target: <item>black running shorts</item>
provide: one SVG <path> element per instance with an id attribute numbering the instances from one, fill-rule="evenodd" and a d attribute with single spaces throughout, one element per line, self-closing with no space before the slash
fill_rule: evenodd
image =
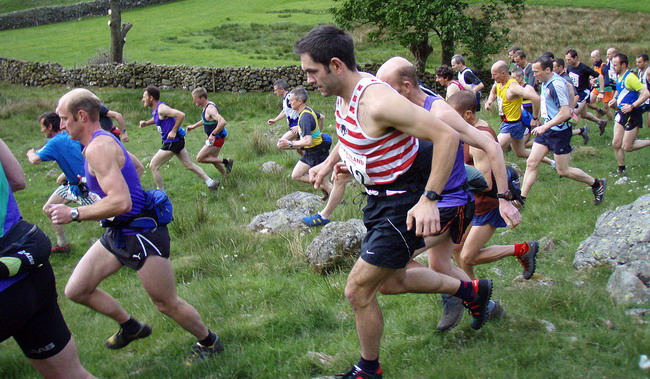
<path id="1" fill-rule="evenodd" d="M 101 244 L 111 253 L 115 256 L 121 264 L 129 267 L 137 271 L 143 266 L 148 256 L 153 255 L 169 258 L 170 252 L 170 240 L 167 226 L 158 226 L 154 231 L 130 235 L 125 235 L 118 233 L 116 228 L 109 228 L 100 239 Z M 117 241 L 122 237 L 125 241 Z"/>

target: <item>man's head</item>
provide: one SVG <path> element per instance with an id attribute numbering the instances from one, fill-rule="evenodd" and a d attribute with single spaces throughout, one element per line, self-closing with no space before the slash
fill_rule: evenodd
<path id="1" fill-rule="evenodd" d="M 579 63 L 578 55 L 577 51 L 573 49 L 570 49 L 566 50 L 565 55 L 566 64 L 569 66 L 575 67 L 579 65 L 580 61 Z"/>
<path id="2" fill-rule="evenodd" d="M 154 104 L 160 100 L 160 91 L 157 87 L 153 86 L 147 86 L 143 94 L 142 100 L 144 107 L 153 107 Z"/>
<path id="3" fill-rule="evenodd" d="M 563 75 L 565 72 L 565 63 L 563 59 L 562 58 L 558 58 L 553 60 L 553 71 L 559 75 Z"/>
<path id="4" fill-rule="evenodd" d="M 459 54 L 457 54 L 452 57 L 450 64 L 451 62 L 451 67 L 456 71 L 460 72 L 464 69 L 466 64 L 463 56 Z"/>
<path id="5" fill-rule="evenodd" d="M 289 87 L 287 81 L 283 79 L 279 79 L 274 82 L 273 87 L 273 91 L 276 96 L 280 97 L 284 97 L 288 91 Z"/>
<path id="6" fill-rule="evenodd" d="M 598 50 L 593 50 L 590 55 L 590 59 L 593 64 L 595 64 L 601 61 L 601 52 Z"/>
<path id="7" fill-rule="evenodd" d="M 56 112 L 60 118 L 60 128 L 67 130 L 71 138 L 78 141 L 87 125 L 96 123 L 98 125 L 99 114 L 101 103 L 98 97 L 86 89 L 79 88 L 72 90 L 61 97 L 56 108 Z"/>
<path id="8" fill-rule="evenodd" d="M 549 58 L 545 56 L 541 56 L 533 62 L 532 67 L 533 73 L 536 79 L 540 82 L 545 82 L 551 78 L 554 74 L 553 67 L 554 62 Z"/>
<path id="9" fill-rule="evenodd" d="M 353 72 L 357 71 L 352 37 L 342 30 L 330 25 L 324 25 L 316 27 L 298 41 L 295 46 L 295 52 L 300 56 L 302 69 L 306 73 L 308 83 L 315 85 L 324 97 L 337 94 L 340 86 L 340 77 L 347 72 Z"/>
<path id="10" fill-rule="evenodd" d="M 467 122 L 471 124 L 474 120 L 475 116 L 476 106 L 477 106 L 476 97 L 472 92 L 465 90 L 456 93 L 451 96 L 447 99 L 447 103 L 459 113 L 463 118 Z"/>
<path id="11" fill-rule="evenodd" d="M 649 58 L 647 54 L 641 54 L 636 57 L 636 64 L 638 69 L 642 71 L 646 69 L 648 66 L 648 62 Z"/>
<path id="12" fill-rule="evenodd" d="M 525 52 L 522 50 L 518 50 L 520 51 L 515 52 L 513 56 L 513 60 L 515 64 L 521 68 L 525 68 L 528 62 L 527 61 Z"/>
<path id="13" fill-rule="evenodd" d="M 513 61 L 513 57 L 516 52 L 522 49 L 516 46 L 513 46 L 508 49 L 508 57 L 510 61 Z"/>
<path id="14" fill-rule="evenodd" d="M 629 62 L 628 63 L 628 58 L 625 54 L 619 53 L 612 58 L 612 67 L 617 74 L 620 75 L 624 74 L 627 71 Z"/>
<path id="15" fill-rule="evenodd" d="M 436 70 L 436 82 L 444 86 L 448 86 L 453 79 L 455 79 L 455 74 L 451 67 L 446 65 L 440 65 Z"/>
<path id="16" fill-rule="evenodd" d="M 200 107 L 204 107 L 206 104 L 208 100 L 208 93 L 206 89 L 202 87 L 197 87 L 192 91 L 192 95 L 193 101 L 196 105 Z"/>
<path id="17" fill-rule="evenodd" d="M 606 51 L 608 61 L 612 62 L 611 61 L 616 54 L 618 54 L 618 50 L 614 47 L 611 47 L 607 49 L 607 53 Z"/>
<path id="18" fill-rule="evenodd" d="M 524 74 L 523 70 L 519 67 L 518 67 L 514 69 L 513 69 L 511 73 L 512 78 L 513 78 L 521 85 L 523 85 L 525 82 Z"/>
<path id="19" fill-rule="evenodd" d="M 377 78 L 387 83 L 399 93 L 410 100 L 412 98 L 420 91 L 418 83 L 416 67 L 409 61 L 402 57 L 393 57 L 385 62 L 377 71 Z"/>
<path id="20" fill-rule="evenodd" d="M 51 138 L 60 131 L 60 117 L 56 113 L 52 112 L 46 112 L 39 117 L 38 120 L 41 127 L 40 130 L 45 136 L 47 138 Z"/>
<path id="21" fill-rule="evenodd" d="M 508 71 L 508 66 L 506 62 L 500 60 L 500 61 L 495 62 L 491 68 L 491 75 L 493 80 L 500 84 L 504 84 L 508 81 L 510 77 Z"/>
<path id="22" fill-rule="evenodd" d="M 552 52 L 548 51 L 543 54 L 543 55 L 548 57 L 552 60 L 556 59 L 555 58 L 554 54 Z"/>
<path id="23" fill-rule="evenodd" d="M 308 94 L 306 90 L 302 87 L 298 87 L 293 90 L 290 93 L 289 103 L 292 109 L 299 111 L 303 109 L 306 105 L 308 98 Z"/>

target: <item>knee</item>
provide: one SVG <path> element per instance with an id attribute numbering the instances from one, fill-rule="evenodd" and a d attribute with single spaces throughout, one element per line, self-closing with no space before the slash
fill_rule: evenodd
<path id="1" fill-rule="evenodd" d="M 612 147 L 617 150 L 622 148 L 622 140 L 617 139 L 613 139 L 615 140 L 612 140 Z"/>
<path id="2" fill-rule="evenodd" d="M 348 301 L 353 309 L 358 309 L 363 308 L 369 305 L 372 298 L 372 296 L 368 296 L 364 293 L 366 293 L 361 286 L 349 280 L 346 285 L 345 292 L 345 296 Z"/>
<path id="3" fill-rule="evenodd" d="M 534 159 L 531 157 L 529 157 L 526 162 L 527 171 L 528 170 L 536 170 L 540 162 L 536 159 Z"/>
<path id="4" fill-rule="evenodd" d="M 633 145 L 631 144 L 624 144 L 626 143 L 622 144 L 622 149 L 626 152 L 632 152 L 633 150 Z"/>
<path id="5" fill-rule="evenodd" d="M 461 252 L 460 256 L 461 262 L 465 265 L 472 266 L 476 264 L 475 261 L 475 255 L 465 250 Z"/>
<path id="6" fill-rule="evenodd" d="M 298 174 L 299 173 L 293 172 L 291 175 L 292 180 L 297 181 L 303 176 Z"/>
<path id="7" fill-rule="evenodd" d="M 568 175 L 569 169 L 568 167 L 562 167 L 556 166 L 556 171 L 560 177 L 565 177 Z"/>
<path id="8" fill-rule="evenodd" d="M 194 164 L 191 162 L 187 162 L 183 161 L 182 163 L 185 169 L 189 170 L 193 170 L 194 168 Z"/>
<path id="9" fill-rule="evenodd" d="M 178 309 L 180 302 L 178 297 L 170 299 L 151 298 L 152 302 L 161 313 L 168 315 L 174 314 L 176 309 Z"/>
<path id="10" fill-rule="evenodd" d="M 47 203 L 42 207 L 42 211 L 47 215 L 49 215 L 48 210 L 50 206 L 50 205 L 51 204 Z"/>
<path id="11" fill-rule="evenodd" d="M 90 292 L 83 287 L 77 285 L 72 282 L 68 282 L 64 290 L 64 293 L 66 297 L 74 302 L 79 303 L 84 303 L 88 296 Z"/>

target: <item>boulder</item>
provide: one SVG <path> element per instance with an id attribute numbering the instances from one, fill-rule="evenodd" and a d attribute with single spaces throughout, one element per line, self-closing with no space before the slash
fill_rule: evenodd
<path id="1" fill-rule="evenodd" d="M 302 223 L 301 219 L 309 215 L 307 211 L 303 210 L 299 210 L 277 209 L 277 210 L 260 214 L 254 217 L 248 226 L 249 230 L 261 233 L 268 233 L 301 230 L 306 230 L 307 226 Z"/>
<path id="2" fill-rule="evenodd" d="M 262 172 L 267 173 L 278 172 L 282 172 L 284 169 L 284 167 L 277 163 L 272 161 L 269 161 L 262 164 Z"/>
<path id="3" fill-rule="evenodd" d="M 333 269 L 347 265 L 351 266 L 359 255 L 361 250 L 361 244 L 366 233 L 366 229 L 362 221 L 358 219 L 351 219 L 344 222 L 334 221 L 325 226 L 319 234 L 306 249 L 305 254 L 308 262 L 314 270 L 319 273 L 324 274 L 332 271 Z"/>
<path id="4" fill-rule="evenodd" d="M 618 267 L 609 279 L 607 286 L 608 291 L 617 304 L 641 304 L 646 302 L 650 302 L 650 288 L 641 280 L 636 272 L 626 265 L 623 265 Z"/>
<path id="5" fill-rule="evenodd" d="M 316 195 L 306 192 L 298 191 L 287 195 L 277 200 L 277 206 L 279 209 L 283 209 L 299 211 L 304 211 L 308 213 L 308 215 L 316 212 L 322 208 L 324 204 L 320 197 Z"/>

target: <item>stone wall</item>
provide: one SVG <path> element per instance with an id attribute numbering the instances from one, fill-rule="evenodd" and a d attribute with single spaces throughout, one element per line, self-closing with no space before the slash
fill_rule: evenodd
<path id="1" fill-rule="evenodd" d="M 221 68 L 144 64 L 138 63 L 89 65 L 78 68 L 67 68 L 55 63 L 40 63 L 0 57 L 0 81 L 30 86 L 66 85 L 80 87 L 96 86 L 103 87 L 143 88 L 149 85 L 155 85 L 163 89 L 175 89 L 190 90 L 199 86 L 205 87 L 209 92 L 229 92 L 270 91 L 274 81 L 281 78 L 286 80 L 292 88 L 301 84 L 311 91 L 315 88 L 307 85 L 304 74 L 299 66 L 281 66 L 273 68 L 253 68 L 249 67 L 233 68 L 229 67 Z M 422 81 L 435 90 L 445 92 L 435 84 L 435 74 L 424 73 Z M 363 66 L 364 71 L 375 73 L 378 65 Z M 486 82 L 486 89 L 492 84 Z"/>
<path id="2" fill-rule="evenodd" d="M 72 20 L 90 16 L 106 16 L 109 8 L 109 0 L 95 0 L 97 1 L 82 2 L 69 5 L 53 6 L 49 6 L 8 13 L 0 16 L 0 30 L 13 29 L 47 24 Z M 167 3 L 175 0 L 121 0 L 121 8 L 123 11 L 155 4 Z"/>

